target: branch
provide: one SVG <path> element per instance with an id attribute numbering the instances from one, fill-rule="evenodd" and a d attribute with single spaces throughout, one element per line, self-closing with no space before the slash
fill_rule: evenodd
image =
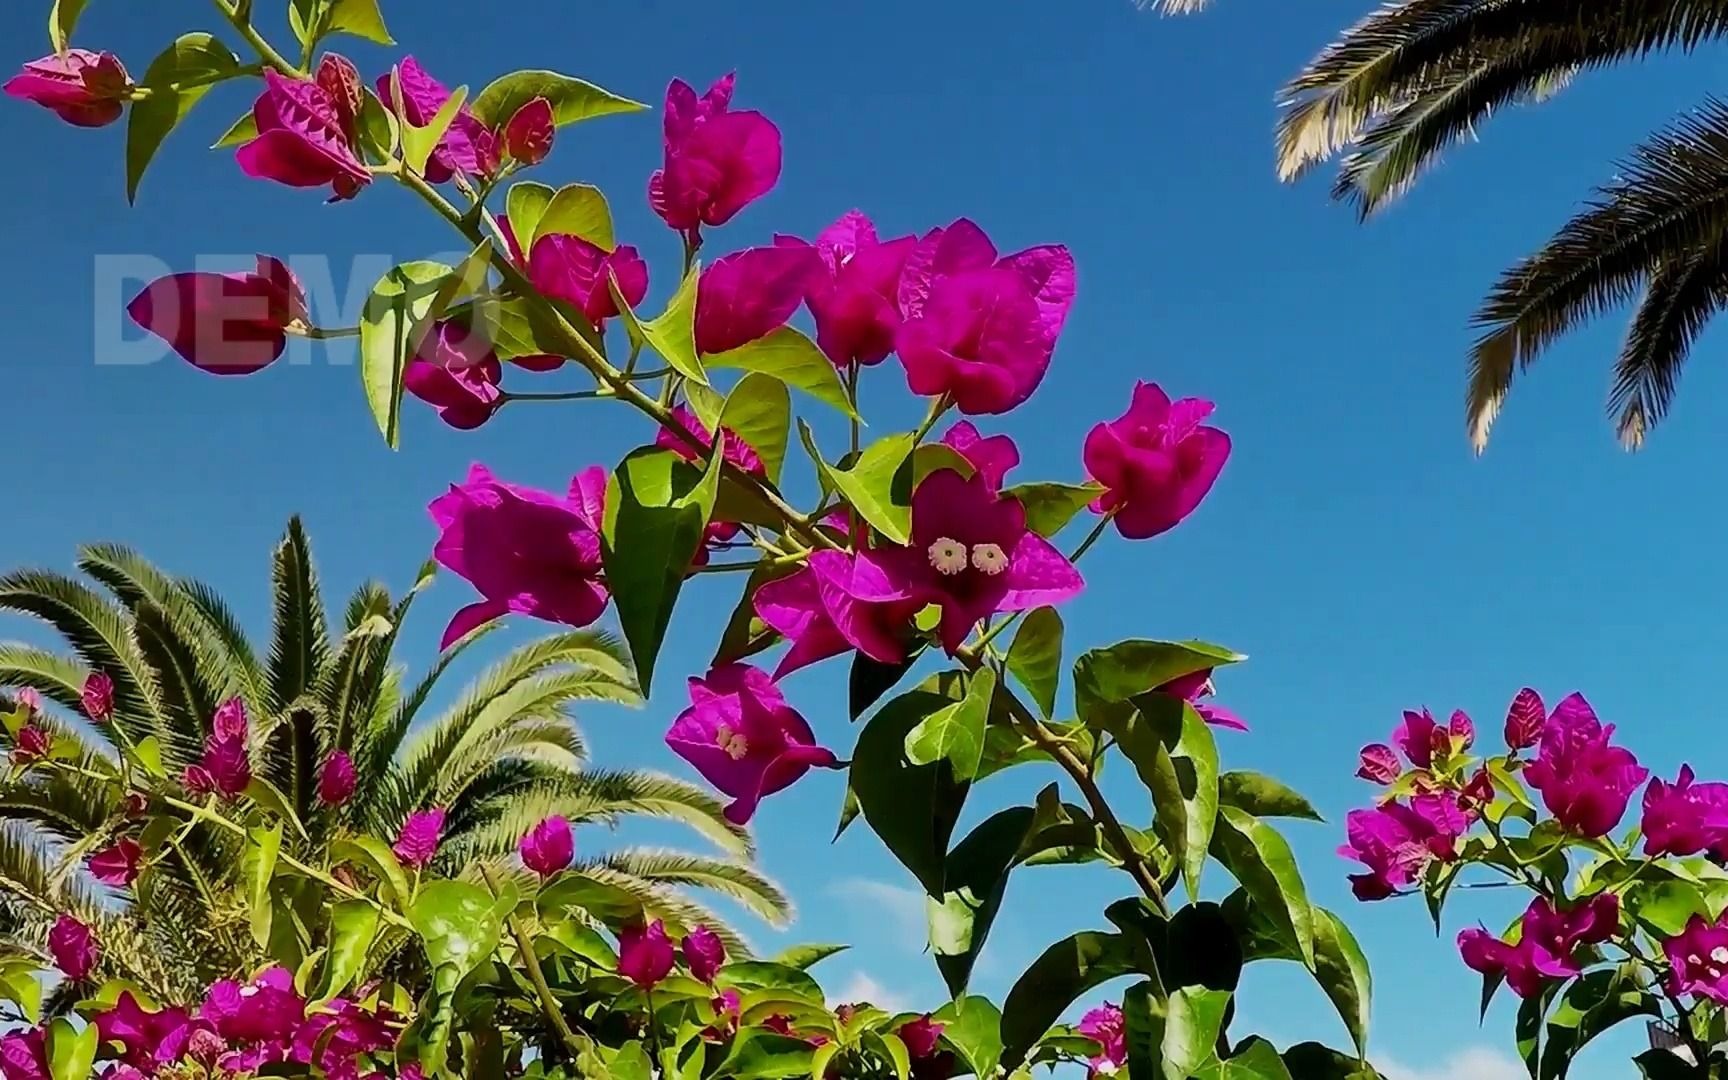
<path id="1" fill-rule="evenodd" d="M 573 1060 L 580 1058 L 584 1047 L 569 1025 L 546 979 L 531 940 L 520 920 L 512 910 L 506 920 L 545 1014 Z M 490 866 L 481 865 L 481 873 L 495 898 L 499 890 Z"/>

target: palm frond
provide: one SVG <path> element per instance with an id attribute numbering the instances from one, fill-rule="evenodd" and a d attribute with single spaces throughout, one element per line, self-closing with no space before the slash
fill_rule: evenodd
<path id="1" fill-rule="evenodd" d="M 144 598 L 133 608 L 133 629 L 140 651 L 156 673 L 164 724 L 161 750 L 164 763 L 176 770 L 198 758 L 204 733 L 228 682 L 209 678 L 220 668 L 203 654 L 195 640 L 185 636 L 183 623 L 153 601 Z"/>
<path id="2" fill-rule="evenodd" d="M 605 855 L 599 863 L 617 871 L 659 885 L 701 889 L 728 897 L 776 926 L 785 926 L 794 914 L 791 900 L 777 884 L 743 863 L 669 850 L 629 848 Z"/>
<path id="3" fill-rule="evenodd" d="M 1525 369 L 1556 339 L 1579 324 L 1631 301 L 1643 283 L 1661 267 L 1680 264 L 1716 243 L 1728 226 L 1728 108 L 1714 101 L 1638 148 L 1619 179 L 1602 190 L 1587 210 L 1568 221 L 1544 247 L 1504 273 L 1474 318 L 1486 331 L 1473 350 L 1467 399 L 1467 420 L 1472 444 L 1481 451 L 1516 371 Z"/>
<path id="4" fill-rule="evenodd" d="M 1659 266 L 1652 274 L 1643 299 L 1633 319 L 1616 368 L 1615 381 L 1609 402 L 1609 412 L 1618 412 L 1617 433 L 1627 449 L 1639 449 L 1650 428 L 1666 415 L 1692 344 L 1707 322 L 1728 303 L 1728 246 L 1721 237 L 1714 245 L 1696 250 L 1679 263 Z"/>
<path id="5" fill-rule="evenodd" d="M 268 703 L 271 712 L 278 711 L 312 688 L 328 655 L 326 616 L 308 539 L 299 517 L 292 518 L 273 558 L 273 637 L 268 664 L 270 699 Z"/>
<path id="6" fill-rule="evenodd" d="M 389 710 L 374 709 L 370 725 L 355 735 L 353 754 L 359 775 L 368 778 L 381 777 L 388 771 L 390 763 L 398 754 L 403 740 L 414 724 L 419 712 L 447 670 L 459 657 L 480 640 L 498 628 L 496 621 L 478 629 L 442 653 L 409 694 Z"/>
<path id="7" fill-rule="evenodd" d="M 268 705 L 267 681 L 255 649 L 236 616 L 219 594 L 203 583 L 194 579 L 182 578 L 178 583 L 190 607 L 203 620 L 211 635 L 219 644 L 227 666 L 241 683 L 241 694 L 256 708 L 263 711 Z"/>
<path id="8" fill-rule="evenodd" d="M 116 794 L 108 785 L 61 771 L 35 773 L 10 784 L 0 784 L 0 818 L 11 821 L 30 822 L 68 842 L 74 842 L 101 830 L 113 814 Z"/>
<path id="9" fill-rule="evenodd" d="M 573 867 L 589 876 L 627 891 L 642 904 L 649 918 L 663 918 L 687 926 L 706 925 L 719 936 L 734 959 L 751 959 L 755 954 L 747 940 L 709 907 L 678 890 L 617 869 L 600 860 L 579 860 Z"/>
<path id="10" fill-rule="evenodd" d="M 372 698 L 387 667 L 397 628 L 388 591 L 375 581 L 358 588 L 351 598 L 344 618 L 345 632 L 339 647 L 320 675 L 315 691 L 332 723 L 333 746 L 346 749 L 352 744 L 352 733 L 370 718 Z"/>

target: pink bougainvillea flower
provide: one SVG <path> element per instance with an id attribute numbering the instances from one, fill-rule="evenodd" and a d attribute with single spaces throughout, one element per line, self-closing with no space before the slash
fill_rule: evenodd
<path id="1" fill-rule="evenodd" d="M 1247 725 L 1231 710 L 1204 701 L 1215 694 L 1215 687 L 1211 677 L 1213 669 L 1204 669 L 1178 678 L 1160 686 L 1155 690 L 1187 701 L 1207 724 L 1232 730 L 1247 731 Z"/>
<path id="2" fill-rule="evenodd" d="M 1365 864 L 1368 872 L 1349 876 L 1353 892 L 1362 901 L 1387 899 L 1399 889 L 1415 882 L 1431 859 L 1449 861 L 1457 857 L 1457 841 L 1467 829 L 1469 823 L 1453 792 L 1418 795 L 1407 805 L 1396 802 L 1350 812 L 1346 818 L 1347 844 L 1339 848 L 1339 855 Z"/>
<path id="3" fill-rule="evenodd" d="M 844 369 L 854 364 L 868 366 L 882 362 L 894 349 L 895 336 L 902 321 L 898 305 L 898 288 L 903 266 L 918 241 L 912 235 L 881 242 L 872 221 L 859 210 L 851 210 L 819 234 L 814 245 L 821 269 L 808 280 L 806 299 L 815 321 L 819 346 L 837 367 Z"/>
<path id="4" fill-rule="evenodd" d="M 1540 740 L 1546 720 L 1546 712 L 1544 703 L 1537 690 L 1527 687 L 1519 691 L 1510 705 L 1505 723 L 1504 734 L 1509 750 L 1518 751 L 1536 746 Z"/>
<path id="5" fill-rule="evenodd" d="M 504 153 L 511 159 L 525 166 L 538 165 L 551 151 L 556 136 L 555 116 L 550 101 L 544 97 L 535 97 L 518 108 L 505 125 L 502 138 Z"/>
<path id="6" fill-rule="evenodd" d="M 735 800 L 723 811 L 729 821 L 741 825 L 749 821 L 761 799 L 791 785 L 813 767 L 835 767 L 839 761 L 832 752 L 817 745 L 808 722 L 790 706 L 770 677 L 759 669 L 741 664 L 728 664 L 689 681 L 691 706 L 676 718 L 666 736 L 666 743 L 714 786 Z"/>
<path id="7" fill-rule="evenodd" d="M 497 153 L 495 134 L 477 119 L 464 104 L 428 160 L 424 177 L 436 185 L 448 181 L 457 173 L 486 174 Z M 404 118 L 417 127 L 426 127 L 450 99 L 450 91 L 425 70 L 413 56 L 406 56 L 393 72 L 401 82 Z M 391 72 L 376 81 L 379 100 L 394 111 L 395 106 Z"/>
<path id="8" fill-rule="evenodd" d="M 589 625 L 603 614 L 609 595 L 604 584 L 599 531 L 607 478 L 605 470 L 595 466 L 574 478 L 569 497 L 498 481 L 483 465 L 475 464 L 465 482 L 429 504 L 429 512 L 442 531 L 433 556 L 442 565 L 472 583 L 485 599 L 459 611 L 446 629 L 440 647 L 447 647 L 478 626 L 511 612 L 577 627 Z"/>
<path id="9" fill-rule="evenodd" d="M 122 1048 L 122 1061 L 155 1076 L 157 1067 L 177 1062 L 185 1052 L 194 1027 L 187 1011 L 176 1006 L 154 1011 L 147 1010 L 128 989 L 120 993 L 114 1005 L 94 1017 L 102 1043 L 118 1043 Z"/>
<path id="10" fill-rule="evenodd" d="M 1436 745 L 1447 738 L 1447 732 L 1436 723 L 1428 709 L 1404 710 L 1402 722 L 1394 731 L 1391 738 L 1414 768 L 1424 769 L 1431 768 Z"/>
<path id="11" fill-rule="evenodd" d="M 1100 1044 L 1101 1052 L 1089 1060 L 1093 1077 L 1114 1075 L 1121 1071 L 1126 1062 L 1126 1032 L 1125 1017 L 1120 1007 L 1113 1003 L 1108 1002 L 1087 1012 L 1076 1027 L 1078 1033 Z"/>
<path id="12" fill-rule="evenodd" d="M 1612 893 L 1600 894 L 1566 912 L 1557 912 L 1546 898 L 1535 898 L 1522 917 L 1520 941 L 1510 945 L 1481 928 L 1466 929 L 1458 936 L 1458 947 L 1466 965 L 1484 975 L 1503 975 L 1516 994 L 1526 999 L 1540 993 L 1545 980 L 1570 978 L 1582 971 L 1575 955 L 1580 947 L 1605 941 L 1615 933 L 1619 918 L 1619 899 Z"/>
<path id="13" fill-rule="evenodd" d="M 88 128 L 102 127 L 117 121 L 122 115 L 132 87 L 128 73 L 119 59 L 112 53 L 72 49 L 63 54 L 46 57 L 26 63 L 22 72 L 0 86 L 0 92 L 48 108 L 68 124 Z"/>
<path id="14" fill-rule="evenodd" d="M 563 817 L 554 815 L 543 820 L 521 838 L 519 852 L 525 866 L 543 879 L 551 876 L 568 867 L 574 856 L 574 838 L 570 822 Z"/>
<path id="15" fill-rule="evenodd" d="M 933 229 L 908 253 L 896 291 L 902 321 L 894 341 L 913 393 L 925 396 L 950 395 L 961 413 L 1004 413 L 1028 399 L 1042 380 L 1075 295 L 1074 261 L 1065 246 L 1040 246 L 1001 258 L 979 226 L 962 218 L 946 228 Z"/>
<path id="16" fill-rule="evenodd" d="M 346 751 L 336 750 L 328 755 L 320 768 L 317 795 L 322 804 L 333 807 L 343 805 L 354 793 L 357 779 L 356 770 L 351 757 Z"/>
<path id="17" fill-rule="evenodd" d="M 609 286 L 610 277 L 616 276 L 621 294 L 633 309 L 646 297 L 649 283 L 648 267 L 634 246 L 623 245 L 609 252 L 582 237 L 554 234 L 538 237 L 534 242 L 527 269 L 531 282 L 545 295 L 568 303 L 583 314 L 594 327 L 603 327 L 605 320 L 620 314 Z"/>
<path id="18" fill-rule="evenodd" d="M 442 807 L 411 812 L 407 816 L 392 849 L 403 864 L 412 868 L 421 868 L 430 863 L 437 853 L 446 814 Z"/>
<path id="19" fill-rule="evenodd" d="M 259 137 L 240 146 L 236 156 L 242 171 L 251 177 L 272 180 L 292 187 L 333 187 L 335 199 L 351 198 L 370 182 L 371 175 L 353 147 L 348 105 L 320 83 L 285 77 L 268 68 L 264 74 L 266 88 L 252 110 Z"/>
<path id="20" fill-rule="evenodd" d="M 441 420 L 457 430 L 473 430 L 488 421 L 503 403 L 503 394 L 499 387 L 502 376 L 500 361 L 484 336 L 457 322 L 447 320 L 439 322 L 425 338 L 404 371 L 404 388 L 411 394 L 435 408 Z"/>
<path id="21" fill-rule="evenodd" d="M 650 989 L 664 979 L 672 970 L 675 960 L 675 950 L 663 924 L 659 919 L 644 925 L 639 924 L 622 929 L 620 936 L 618 972 L 641 988 Z"/>
<path id="22" fill-rule="evenodd" d="M 1397 754 L 1391 747 L 1384 744 L 1369 744 L 1360 750 L 1360 763 L 1356 775 L 1361 778 L 1380 785 L 1389 785 L 1395 783 L 1402 774 L 1402 766 Z"/>
<path id="23" fill-rule="evenodd" d="M 62 914 L 50 929 L 47 939 L 47 946 L 57 968 L 69 979 L 76 981 L 85 979 L 94 968 L 101 952 L 89 927 L 72 916 Z"/>
<path id="24" fill-rule="evenodd" d="M 1493 802 L 1496 793 L 1492 778 L 1486 767 L 1480 767 L 1459 793 L 1459 802 L 1467 814 L 1474 815 Z"/>
<path id="25" fill-rule="evenodd" d="M 1675 782 L 1671 784 L 1653 778 L 1644 792 L 1642 825 L 1647 856 L 1691 856 L 1707 850 L 1717 853 L 1728 853 L 1728 783 L 1694 783 L 1695 775 L 1690 765 L 1683 765 Z"/>
<path id="26" fill-rule="evenodd" d="M 939 1048 L 941 1036 L 945 1029 L 945 1025 L 933 1021 L 928 1013 L 906 1022 L 899 1027 L 897 1033 L 904 1043 L 909 1054 L 915 1059 L 925 1059 L 934 1056 Z"/>
<path id="27" fill-rule="evenodd" d="M 236 697 L 225 700 L 212 714 L 211 735 L 214 739 L 223 740 L 238 738 L 245 739 L 249 736 L 249 716 L 243 699 Z"/>
<path id="28" fill-rule="evenodd" d="M 1008 472 L 1020 463 L 1019 451 L 1012 438 L 1006 435 L 983 437 L 970 421 L 962 421 L 952 426 L 939 441 L 956 451 L 969 462 L 992 490 L 1000 490 Z"/>
<path id="29" fill-rule="evenodd" d="M 189 794 L 200 797 L 215 793 L 215 783 L 208 769 L 200 764 L 188 765 L 182 775 L 182 785 Z"/>
<path id="30" fill-rule="evenodd" d="M 219 980 L 211 985 L 199 1010 L 199 1018 L 212 1026 L 218 1034 L 231 1043 L 262 1043 L 283 1045 L 289 1042 L 304 1019 L 306 1001 L 295 991 L 293 973 L 284 967 L 274 966 L 263 971 L 253 980 L 244 984 L 232 979 Z"/>
<path id="31" fill-rule="evenodd" d="M 382 1075 L 374 1072 L 361 1073 L 360 1057 L 391 1047 L 400 1035 L 401 1026 L 397 1018 L 384 1007 L 373 1013 L 341 997 L 325 1003 L 295 1031 L 287 1059 L 301 1064 L 317 1066 L 321 1075 L 333 1080 L 360 1080 L 361 1076 L 376 1077 Z M 410 1076 L 405 1068 L 398 1067 L 398 1079 Z"/>
<path id="32" fill-rule="evenodd" d="M 90 673 L 86 678 L 82 688 L 80 697 L 82 706 L 87 716 L 94 722 L 99 724 L 107 722 L 113 715 L 115 690 L 112 678 L 100 671 Z"/>
<path id="33" fill-rule="evenodd" d="M 1538 756 L 1524 771 L 1528 783 L 1542 793 L 1545 806 L 1570 833 L 1587 838 L 1604 836 L 1620 822 L 1632 792 L 1650 776 L 1629 750 L 1609 745 L 1614 726 L 1602 726 L 1586 700 L 1576 692 L 1560 702 L 1545 723 Z"/>
<path id="34" fill-rule="evenodd" d="M 1712 1001 L 1720 1005 L 1728 1005 L 1728 917 L 1719 918 L 1714 922 L 1706 922 L 1701 915 L 1693 915 L 1681 933 L 1663 942 L 1663 949 L 1669 963 L 1668 992 L 1676 997 L 1689 994 Z"/>
<path id="35" fill-rule="evenodd" d="M 912 534 L 910 547 L 882 547 L 860 553 L 859 560 L 875 568 L 882 578 L 921 604 L 937 604 L 942 608 L 939 636 L 950 655 L 959 648 L 974 625 L 987 616 L 1060 603 L 1080 593 L 1085 585 L 1078 571 L 1053 545 L 1027 528 L 1023 505 L 992 490 L 980 474 L 968 479 L 949 469 L 939 469 L 926 478 L 911 495 Z"/>
<path id="36" fill-rule="evenodd" d="M 304 323 L 308 315 L 304 292 L 298 279 L 284 263 L 272 257 L 258 256 L 256 273 L 178 273 L 155 281 L 131 301 L 126 310 L 135 323 L 164 341 L 185 360 L 204 372 L 219 375 L 248 375 L 263 369 L 279 359 L 286 348 L 288 327 Z"/>
<path id="37" fill-rule="evenodd" d="M 725 461 L 742 471 L 758 476 L 766 476 L 765 466 L 754 449 L 730 429 L 722 428 L 724 443 L 722 450 Z M 684 428 L 699 439 L 705 448 L 712 448 L 714 436 L 698 416 L 686 406 L 679 405 L 672 410 L 674 416 Z M 655 445 L 668 449 L 690 462 L 701 464 L 703 455 L 681 438 L 663 428 L 656 434 Z"/>
<path id="38" fill-rule="evenodd" d="M 44 759 L 51 753 L 53 745 L 52 737 L 48 731 L 33 722 L 27 722 L 17 733 L 14 738 L 14 746 L 10 755 L 11 763 L 17 766 L 27 766 Z"/>
<path id="39" fill-rule="evenodd" d="M 122 837 L 114 844 L 91 855 L 87 863 L 90 872 L 101 883 L 117 887 L 127 886 L 135 880 L 139 872 L 142 848 L 139 842 L 129 837 Z"/>
<path id="40" fill-rule="evenodd" d="M 30 1028 L 11 1032 L 0 1037 L 0 1076 L 7 1080 L 53 1080 L 43 1028 Z"/>
<path id="41" fill-rule="evenodd" d="M 30 687 L 17 688 L 13 693 L 13 698 L 16 708 L 25 712 L 28 716 L 42 713 L 43 707 L 43 702 L 39 691 Z"/>
<path id="42" fill-rule="evenodd" d="M 1098 513 L 1115 512 L 1114 523 L 1122 537 L 1144 540 L 1170 530 L 1192 513 L 1207 496 L 1229 457 L 1232 441 L 1224 431 L 1201 423 L 1214 409 L 1213 403 L 1196 397 L 1172 402 L 1157 384 L 1137 381 L 1128 410 L 1121 418 L 1096 425 L 1085 439 L 1083 458 L 1088 474 L 1107 489 L 1091 506 Z"/>
<path id="43" fill-rule="evenodd" d="M 701 225 L 722 226 L 749 204 L 767 193 L 778 180 L 783 162 L 780 130 L 757 111 L 730 111 L 735 75 L 727 74 L 700 97 L 683 80 L 673 80 L 667 90 L 664 123 L 665 166 L 651 176 L 649 186 L 649 205 L 670 227 L 683 233 L 691 245 L 699 243 Z"/>
<path id="44" fill-rule="evenodd" d="M 233 799 L 245 793 L 252 779 L 252 775 L 247 741 L 244 736 L 221 739 L 212 736 L 206 743 L 200 766 L 209 780 L 213 790 L 226 799 Z"/>
<path id="45" fill-rule="evenodd" d="M 726 961 L 726 950 L 719 936 L 705 925 L 699 925 L 682 940 L 682 951 L 685 963 L 692 976 L 704 983 L 712 984 L 716 975 Z"/>
<path id="46" fill-rule="evenodd" d="M 923 603 L 913 598 L 911 588 L 891 582 L 880 566 L 838 551 L 822 550 L 811 553 L 806 566 L 793 575 L 763 584 L 755 595 L 754 606 L 764 623 L 787 638 L 792 645 L 774 673 L 776 679 L 809 664 L 856 649 L 880 663 L 897 663 L 904 659 L 906 631 Z"/>
<path id="47" fill-rule="evenodd" d="M 726 352 L 762 338 L 785 324 L 803 301 L 807 284 L 820 269 L 820 260 L 811 245 L 779 245 L 746 249 L 723 257 L 704 269 L 699 280 L 695 318 L 695 343 L 699 352 L 706 355 Z"/>
<path id="48" fill-rule="evenodd" d="M 1473 722 L 1466 712 L 1460 709 L 1453 712 L 1446 729 L 1450 744 L 1449 753 L 1461 753 L 1471 748 L 1475 738 L 1475 730 Z"/>

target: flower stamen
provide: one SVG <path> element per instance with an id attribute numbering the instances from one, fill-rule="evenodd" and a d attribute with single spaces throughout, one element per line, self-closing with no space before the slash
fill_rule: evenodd
<path id="1" fill-rule="evenodd" d="M 928 549 L 928 555 L 931 566 L 944 576 L 951 576 L 964 571 L 967 565 L 967 553 L 965 545 L 949 537 L 939 537 Z"/>
<path id="2" fill-rule="evenodd" d="M 722 724 L 717 729 L 715 743 L 735 761 L 744 759 L 748 753 L 748 741 L 742 733 L 736 731 L 729 726 Z"/>
<path id="3" fill-rule="evenodd" d="M 996 576 L 1007 570 L 1008 560 L 1001 547 L 993 542 L 973 546 L 971 554 L 971 565 L 981 572 L 991 576 Z"/>

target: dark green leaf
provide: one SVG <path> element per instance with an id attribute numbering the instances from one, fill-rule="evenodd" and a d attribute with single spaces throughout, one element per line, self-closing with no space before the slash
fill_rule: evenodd
<path id="1" fill-rule="evenodd" d="M 1147 694 L 1135 710 L 1097 712 L 1151 794 L 1156 812 L 1155 831 L 1180 865 L 1190 893 L 1196 895 L 1218 815 L 1217 747 L 1206 724 L 1190 704 L 1166 695 Z"/>
<path id="2" fill-rule="evenodd" d="M 771 647 L 780 640 L 780 635 L 765 624 L 756 613 L 754 601 L 758 591 L 764 584 L 795 574 L 803 568 L 799 563 L 779 563 L 764 559 L 752 570 L 720 640 L 712 666 L 740 661 Z M 717 499 L 716 518 L 725 521 L 724 508 Z M 727 487 L 723 478 L 721 484 L 722 495 Z"/>
<path id="3" fill-rule="evenodd" d="M 1052 945 L 1020 976 L 1004 1001 L 1002 1031 L 1004 1046 L 1003 1065 L 1010 1070 L 1019 1065 L 1028 1051 L 1070 1006 L 1084 994 L 1104 982 L 1135 971 L 1134 951 L 1122 935 L 1083 931 Z"/>
<path id="4" fill-rule="evenodd" d="M 1006 659 L 1007 669 L 1028 691 L 1046 719 L 1053 717 L 1060 674 L 1064 629 L 1062 618 L 1053 607 L 1041 607 L 1028 614 L 1016 633 Z"/>
<path id="5" fill-rule="evenodd" d="M 1165 1074 L 1162 1052 L 1165 1029 L 1165 1004 L 1153 983 L 1135 984 L 1126 991 L 1122 1002 L 1125 1046 L 1129 1076 L 1160 1080 Z"/>
<path id="6" fill-rule="evenodd" d="M 1233 806 L 1257 817 L 1283 817 L 1319 821 L 1325 820 L 1303 796 L 1276 780 L 1255 772 L 1245 771 L 1229 771 L 1219 776 L 1219 800 L 1221 805 Z"/>
<path id="7" fill-rule="evenodd" d="M 713 511 L 723 455 L 712 453 L 707 471 L 699 471 L 670 450 L 650 447 L 631 452 L 620 464 L 609 482 L 604 517 L 604 563 L 609 586 L 617 604 L 620 624 L 629 643 L 644 694 L 650 691 L 657 655 L 688 570 L 703 541 L 703 533 Z"/>
<path id="8" fill-rule="evenodd" d="M 216 83 L 240 75 L 240 61 L 226 45 L 208 33 L 193 33 L 184 35 L 150 63 L 141 85 L 150 89 L 150 96 L 132 104 L 128 121 L 126 155 L 126 180 L 128 201 L 135 202 L 140 181 L 164 140 Z"/>
<path id="9" fill-rule="evenodd" d="M 753 372 L 745 375 L 728 394 L 719 421 L 721 427 L 732 432 L 755 452 L 762 462 L 766 478 L 771 485 L 779 483 L 788 444 L 791 418 L 790 395 L 784 384 L 771 376 Z"/>
<path id="10" fill-rule="evenodd" d="M 248 111 L 233 123 L 216 142 L 212 144 L 211 149 L 226 149 L 235 147 L 250 141 L 258 136 L 256 121 L 252 112 Z"/>
<path id="11" fill-rule="evenodd" d="M 960 996 L 932 1016 L 934 1020 L 944 1025 L 942 1037 L 954 1049 L 976 1077 L 992 1077 L 996 1075 L 996 1066 L 1002 1055 L 1001 1015 L 995 1005 L 981 996 Z"/>
<path id="12" fill-rule="evenodd" d="M 344 900 L 330 906 L 329 950 L 325 960 L 325 974 L 319 997 L 328 998 L 341 994 L 366 968 L 366 957 L 377 931 L 380 919 L 377 908 L 363 900 Z"/>
<path id="13" fill-rule="evenodd" d="M 247 784 L 245 795 L 261 808 L 266 810 L 291 827 L 303 839 L 309 839 L 309 835 L 283 793 L 262 776 L 256 776 Z"/>
<path id="14" fill-rule="evenodd" d="M 1211 848 L 1213 856 L 1229 870 L 1311 970 L 1315 967 L 1314 913 L 1306 897 L 1305 887 L 1287 841 L 1270 826 L 1233 806 L 1221 808 Z"/>
<path id="15" fill-rule="evenodd" d="M 1540 993 L 1521 1001 L 1516 1018 L 1515 1031 L 1516 1044 L 1530 1077 L 1538 1077 L 1543 1025 L 1548 1007 L 1557 995 L 1561 984 L 1550 980 L 1544 984 Z"/>
<path id="16" fill-rule="evenodd" d="M 392 450 L 398 446 L 403 376 L 408 361 L 417 349 L 424 322 L 433 308 L 441 285 L 455 272 L 452 267 L 436 262 L 412 262 L 399 265 L 387 273 L 375 286 L 363 310 L 360 332 L 360 372 L 369 407 L 381 433 Z"/>
<path id="17" fill-rule="evenodd" d="M 1568 986 L 1547 1022 L 1538 1075 L 1540 1080 L 1565 1076 L 1574 1055 L 1597 1036 L 1625 1020 L 1641 1016 L 1660 1017 L 1661 1011 L 1656 998 L 1639 987 L 1637 971 L 1629 967 L 1587 972 Z"/>
<path id="18" fill-rule="evenodd" d="M 746 961 L 727 964 L 721 969 L 716 980 L 718 985 L 746 991 L 755 990 L 786 990 L 808 1001 L 821 1002 L 823 997 L 819 984 L 801 967 L 773 962 Z"/>
<path id="19" fill-rule="evenodd" d="M 1678 880 L 1637 883 L 1626 895 L 1627 909 L 1641 924 L 1662 940 L 1680 934 L 1694 915 L 1709 919 L 1709 908 L 1698 885 Z"/>
<path id="20" fill-rule="evenodd" d="M 548 71 L 524 70 L 505 75 L 487 86 L 475 100 L 471 108 L 476 118 L 493 128 L 499 128 L 511 118 L 521 106 L 538 97 L 545 97 L 553 106 L 555 125 L 563 126 L 606 115 L 641 111 L 648 106 L 616 95 L 582 80 Z"/>
<path id="21" fill-rule="evenodd" d="M 1359 1053 L 1366 1054 L 1372 987 L 1371 974 L 1365 954 L 1347 926 L 1333 912 L 1317 907 L 1313 909 L 1316 962 L 1313 974 L 1343 1020 Z"/>
<path id="22" fill-rule="evenodd" d="M 897 859 L 914 874 L 930 895 L 943 895 L 943 867 L 950 837 L 969 786 L 956 778 L 946 760 L 918 767 L 905 760 L 905 736 L 928 715 L 953 704 L 953 697 L 919 688 L 885 703 L 863 728 L 856 743 L 849 779 L 865 818 Z"/>
<path id="23" fill-rule="evenodd" d="M 545 915 L 557 914 L 579 918 L 591 918 L 615 930 L 629 924 L 643 921 L 644 911 L 642 900 L 630 891 L 612 883 L 600 881 L 575 872 L 568 871 L 560 874 L 537 894 L 536 903 L 538 910 Z"/>
<path id="24" fill-rule="evenodd" d="M 1097 705 L 1125 702 L 1182 676 L 1243 660 L 1244 656 L 1218 646 L 1200 642 L 1168 642 L 1145 640 L 1127 640 L 1103 649 L 1092 650 L 1082 655 L 1074 666 L 1075 693 L 1084 720 Z"/>
<path id="25" fill-rule="evenodd" d="M 957 779 L 969 782 L 976 777 L 982 754 L 985 728 L 996 687 L 995 672 L 987 667 L 981 667 L 966 679 L 966 692 L 963 700 L 929 715 L 907 734 L 905 746 L 908 761 L 917 766 L 931 765 L 945 758 L 950 764 Z"/>
<path id="26" fill-rule="evenodd" d="M 1664 1049 L 1650 1049 L 1636 1056 L 1633 1060 L 1644 1080 L 1697 1080 L 1700 1074 L 1696 1068 L 1670 1050 Z"/>
<path id="27" fill-rule="evenodd" d="M 730 1053 L 715 1075 L 748 1080 L 752 1078 L 777 1078 L 806 1077 L 810 1075 L 813 1049 L 805 1040 L 764 1031 L 754 1030 L 743 1033 L 734 1043 Z"/>
<path id="28" fill-rule="evenodd" d="M 849 417 L 858 418 L 836 369 L 817 345 L 801 332 L 789 326 L 782 326 L 762 338 L 726 352 L 707 355 L 703 358 L 708 366 L 762 372 L 833 407 Z"/>
<path id="29" fill-rule="evenodd" d="M 1216 1070 L 1195 1074 L 1203 1080 L 1294 1080 L 1292 1073 L 1273 1045 L 1264 1039 L 1256 1036 L 1248 1039 L 1238 1046 L 1228 1060 L 1207 1067 Z"/>
<path id="30" fill-rule="evenodd" d="M 1034 824 L 1036 813 L 1032 807 L 1013 807 L 993 814 L 964 838 L 946 858 L 944 880 L 946 891 L 939 897 L 927 898 L 930 946 L 952 996 L 963 993 L 1001 903 L 1011 870 Z"/>
<path id="31" fill-rule="evenodd" d="M 1075 484 L 1052 482 L 1038 482 L 1018 485 L 1005 489 L 1004 494 L 1020 501 L 1025 508 L 1028 529 L 1044 537 L 1051 537 L 1062 531 L 1078 513 L 1104 492 L 1103 486 L 1097 483 Z"/>
<path id="32" fill-rule="evenodd" d="M 1313 1042 L 1308 1042 L 1291 1047 L 1282 1056 L 1291 1076 L 1298 1080 L 1384 1080 L 1381 1074 L 1354 1057 Z"/>
<path id="33" fill-rule="evenodd" d="M 872 659 L 859 652 L 854 652 L 849 675 L 849 719 L 856 721 L 879 699 L 901 681 L 916 661 L 918 653 L 911 651 L 903 662 L 896 664 L 883 663 Z"/>

